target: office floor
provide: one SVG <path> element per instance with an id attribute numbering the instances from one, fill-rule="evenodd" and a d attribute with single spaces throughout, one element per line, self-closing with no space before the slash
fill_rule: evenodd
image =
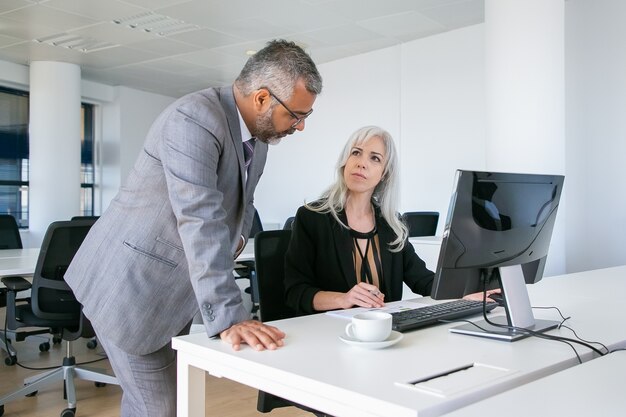
<path id="1" fill-rule="evenodd" d="M 256 416 L 281 417 L 309 417 L 313 415 L 292 407 L 275 410 L 268 414 L 263 414 L 256 411 L 256 390 L 228 380 L 207 376 L 207 417 L 252 417 Z M 119 405 L 121 393 L 120 387 L 109 385 L 97 389 L 92 382 L 77 380 L 76 384 L 77 394 L 77 417 L 119 417 Z M 41 390 L 33 397 L 28 397 L 6 404 L 4 417 L 27 417 L 58 416 L 67 405 L 63 398 L 63 388 L 59 382 Z M 19 362 L 31 367 L 55 366 L 61 362 L 65 349 L 65 344 L 51 347 L 50 352 L 40 353 L 38 348 L 40 340 L 35 338 L 15 344 Z M 42 372 L 23 369 L 18 366 L 8 366 L 4 364 L 5 352 L 1 351 L 0 356 L 0 395 L 3 395 L 20 387 L 24 378 Z M 74 343 L 74 353 L 79 363 L 101 358 L 102 352 L 100 347 L 90 351 L 86 346 L 86 340 L 82 339 Z M 93 367 L 110 369 L 108 361 L 105 360 L 88 365 Z M 4 323 L 4 308 L 0 312 L 0 323 Z"/>

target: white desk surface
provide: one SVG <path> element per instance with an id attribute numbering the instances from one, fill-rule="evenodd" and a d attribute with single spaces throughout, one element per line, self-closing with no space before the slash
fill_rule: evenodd
<path id="1" fill-rule="evenodd" d="M 566 416 L 570 417 L 595 416 L 624 416 L 626 412 L 626 397 L 623 392 L 626 381 L 626 351 L 619 351 L 587 362 L 495 396 L 450 413 L 448 417 L 479 417 L 498 416 L 517 417 L 540 416 Z"/>
<path id="2" fill-rule="evenodd" d="M 173 339 L 173 347 L 178 350 L 179 395 L 179 416 L 205 416 L 204 371 L 273 393 L 336 416 L 395 416 L 438 416 L 576 365 L 577 361 L 570 347 L 562 343 L 530 338 L 511 343 L 449 333 L 447 329 L 450 325 L 442 325 L 404 334 L 404 339 L 396 345 L 382 350 L 365 350 L 346 345 L 338 339 L 347 321 L 323 314 L 273 322 L 287 334 L 286 345 L 277 351 L 256 352 L 246 346 L 236 353 L 229 345 L 200 333 Z M 626 293 L 626 266 L 551 278 L 529 287 L 532 304 L 556 305 L 573 318 L 567 322 L 585 339 L 601 341 L 611 348 L 626 347 L 626 331 L 623 326 L 624 309 L 621 296 Z M 443 372 L 457 366 L 474 363 L 489 365 L 511 371 L 509 375 L 454 392 L 443 398 L 395 384 Z M 557 313 L 550 310 L 536 310 L 537 318 L 557 319 Z M 583 362 L 592 359 L 595 355 L 585 347 L 578 347 Z M 571 332 L 564 328 L 551 333 L 571 337 Z"/>
<path id="3" fill-rule="evenodd" d="M 27 249 L 8 249 L 0 250 L 0 277 L 14 275 L 32 275 L 34 272 L 39 252 L 39 248 L 29 248 Z"/>
<path id="4" fill-rule="evenodd" d="M 254 238 L 250 238 L 252 239 L 249 239 L 246 245 L 243 250 L 236 259 L 235 261 L 253 261 L 254 259 Z"/>

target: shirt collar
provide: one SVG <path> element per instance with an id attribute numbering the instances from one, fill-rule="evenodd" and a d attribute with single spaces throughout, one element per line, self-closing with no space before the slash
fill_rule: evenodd
<path id="1" fill-rule="evenodd" d="M 241 135 L 242 142 L 245 142 L 252 138 L 252 135 L 246 125 L 244 121 L 238 108 L 237 107 L 237 112 L 239 120 Z"/>

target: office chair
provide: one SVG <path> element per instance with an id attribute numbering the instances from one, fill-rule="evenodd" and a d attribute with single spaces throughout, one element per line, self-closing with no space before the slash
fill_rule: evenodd
<path id="1" fill-rule="evenodd" d="M 85 216 L 79 215 L 81 216 L 73 216 L 70 221 L 81 220 L 87 220 L 92 221 L 92 225 L 98 220 L 100 216 Z M 97 339 L 98 338 L 94 337 L 89 341 L 87 342 L 86 346 L 90 349 L 92 350 L 96 348 L 98 344 Z"/>
<path id="2" fill-rule="evenodd" d="M 235 266 L 236 279 L 248 279 L 250 283 L 248 287 L 244 291 L 248 294 L 250 294 L 252 305 L 251 312 L 252 318 L 257 319 L 256 315 L 258 310 L 258 299 L 255 284 L 256 280 L 254 279 L 255 271 L 255 260 L 248 260 L 246 261 L 238 261 Z M 262 223 L 258 211 L 255 209 L 252 226 L 249 234 L 248 239 L 253 239 L 257 233 L 263 231 Z"/>
<path id="3" fill-rule="evenodd" d="M 290 217 L 288 217 L 285 222 L 283 228 L 283 230 L 291 230 L 295 219 L 294 215 Z"/>
<path id="4" fill-rule="evenodd" d="M 0 249 L 22 249 L 23 247 L 20 234 L 18 225 L 16 220 L 14 216 L 7 214 L 0 214 Z"/>
<path id="5" fill-rule="evenodd" d="M 264 322 L 294 317 L 297 315 L 295 311 L 286 305 L 284 285 L 284 266 L 285 256 L 291 235 L 291 230 L 274 230 L 259 232 L 255 238 L 255 257 L 260 319 Z M 319 417 L 327 417 L 327 415 L 311 408 L 300 405 L 263 391 L 258 391 L 257 410 L 262 413 L 267 413 L 276 408 L 294 406 L 314 414 Z"/>
<path id="6" fill-rule="evenodd" d="M 401 216 L 409 230 L 409 237 L 431 236 L 435 236 L 439 217 L 439 212 L 406 212 Z"/>
<path id="7" fill-rule="evenodd" d="M 9 366 L 14 365 L 17 361 L 17 352 L 13 346 L 11 338 L 17 342 L 25 340 L 26 337 L 34 336 L 48 333 L 48 329 L 43 329 L 24 331 L 17 333 L 15 331 L 2 328 L 0 331 L 0 349 L 7 353 L 7 358 L 5 358 L 5 364 Z M 7 249 L 23 249 L 19 228 L 16 219 L 12 215 L 2 214 L 0 217 L 0 250 Z M 0 307 L 6 307 L 7 297 L 7 290 L 4 288 L 0 288 Z M 40 345 L 41 352 L 49 350 L 49 338 L 40 336 L 44 340 Z M 7 278 L 23 280 L 23 277 L 5 277 Z"/>
<path id="8" fill-rule="evenodd" d="M 66 355 L 61 366 L 54 370 L 25 379 L 23 388 L 0 398 L 0 417 L 4 411 L 4 404 L 15 399 L 33 395 L 40 389 L 49 384 L 58 381 L 64 381 L 64 396 L 67 400 L 69 406 L 60 413 L 61 417 L 73 417 L 76 412 L 76 394 L 74 384 L 75 377 L 96 382 L 96 386 L 102 386 L 107 383 L 118 384 L 116 377 L 96 369 L 79 367 L 73 355 L 71 342 L 81 337 L 93 337 L 95 333 L 89 321 L 82 313 L 82 308 L 63 278 L 64 274 L 91 227 L 92 221 L 63 221 L 50 224 L 44 237 L 33 278 L 32 286 L 26 281 L 11 280 L 5 283 L 9 291 L 7 307 L 7 318 L 10 326 L 21 324 L 49 328 L 49 332 L 66 341 Z M 16 293 L 25 286 L 31 288 L 31 302 L 25 305 L 15 305 Z"/>

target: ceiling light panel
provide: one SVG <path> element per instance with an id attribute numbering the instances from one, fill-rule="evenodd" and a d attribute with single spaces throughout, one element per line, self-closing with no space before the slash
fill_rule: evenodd
<path id="1" fill-rule="evenodd" d="M 124 18 L 114 19 L 113 23 L 129 28 L 155 34 L 161 36 L 167 36 L 200 29 L 198 25 L 188 23 L 182 20 L 174 19 L 167 16 L 161 15 L 151 12 L 146 12 Z"/>

